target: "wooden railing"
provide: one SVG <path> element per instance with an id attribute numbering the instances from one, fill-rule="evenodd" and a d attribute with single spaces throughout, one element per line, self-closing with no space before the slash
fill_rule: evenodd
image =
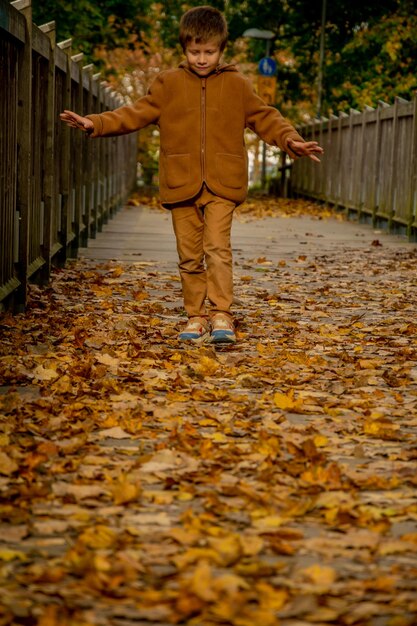
<path id="1" fill-rule="evenodd" d="M 135 135 L 89 141 L 82 132 L 74 132 L 60 121 L 59 113 L 68 108 L 83 114 L 103 111 L 123 104 L 122 98 L 103 83 L 91 65 L 83 65 L 83 54 L 73 54 L 70 39 L 56 44 L 54 21 L 39 27 L 33 24 L 30 0 L 18 0 L 10 4 L 4 0 L 0 2 L 0 308 L 12 307 L 16 310 L 25 310 L 28 280 L 48 282 L 52 264 L 62 265 L 68 257 L 76 256 L 78 247 L 86 244 L 125 200 L 135 184 L 137 152 Z"/>
<path id="2" fill-rule="evenodd" d="M 306 158 L 294 162 L 290 177 L 292 193 L 317 199 L 341 209 L 375 225 L 384 226 L 393 232 L 404 233 L 411 239 L 415 238 L 417 230 L 417 97 L 410 102 L 397 97 L 392 107 L 381 101 L 376 109 L 368 107 L 362 112 L 351 110 L 349 115 L 341 113 L 338 117 L 318 120 L 300 127 L 299 131 L 306 140 L 317 140 L 326 151 L 319 166 Z"/>

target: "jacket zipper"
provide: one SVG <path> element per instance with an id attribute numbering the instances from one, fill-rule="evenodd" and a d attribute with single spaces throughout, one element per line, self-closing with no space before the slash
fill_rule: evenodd
<path id="1" fill-rule="evenodd" d="M 201 102 L 201 154 L 202 176 L 202 182 L 205 183 L 206 165 L 206 127 L 206 79 L 202 77 Z"/>

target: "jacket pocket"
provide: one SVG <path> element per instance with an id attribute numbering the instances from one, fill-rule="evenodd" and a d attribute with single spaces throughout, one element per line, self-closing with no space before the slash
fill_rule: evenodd
<path id="1" fill-rule="evenodd" d="M 186 185 L 190 179 L 190 154 L 173 154 L 165 156 L 165 165 L 166 183 L 169 188 L 177 188 Z"/>
<path id="2" fill-rule="evenodd" d="M 221 153 L 216 154 L 216 160 L 217 178 L 222 185 L 231 188 L 238 189 L 247 184 L 247 166 L 246 159 L 242 157 L 243 156 Z"/>

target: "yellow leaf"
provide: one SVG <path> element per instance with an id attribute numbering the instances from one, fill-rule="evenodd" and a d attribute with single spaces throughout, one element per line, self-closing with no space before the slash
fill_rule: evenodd
<path id="1" fill-rule="evenodd" d="M 131 483 L 123 476 L 116 484 L 111 485 L 109 489 L 112 494 L 114 502 L 117 505 L 137 500 L 140 493 L 140 488 L 138 484 Z"/>
<path id="2" fill-rule="evenodd" d="M 226 566 L 233 564 L 241 557 L 242 553 L 241 543 L 237 535 L 228 535 L 230 536 L 219 538 L 209 538 L 208 543 L 218 554 L 222 564 Z"/>
<path id="3" fill-rule="evenodd" d="M 244 556 L 255 556 L 261 552 L 264 546 L 264 540 L 257 535 L 247 535 L 240 537 L 240 541 L 242 549 Z"/>
<path id="4" fill-rule="evenodd" d="M 13 473 L 18 470 L 18 465 L 15 460 L 5 453 L 0 451 L 0 474 L 9 475 Z"/>
<path id="5" fill-rule="evenodd" d="M 171 402 L 185 402 L 189 401 L 190 398 L 184 394 L 179 392 L 174 392 L 168 391 L 167 396 L 166 396 L 168 401 Z"/>
<path id="6" fill-rule="evenodd" d="M 150 500 L 156 504 L 163 505 L 172 504 L 176 496 L 174 492 L 170 491 L 150 490 L 144 490 L 142 493 L 143 498 Z M 180 497 L 177 498 L 180 499 Z"/>
<path id="7" fill-rule="evenodd" d="M 360 359 L 359 358 L 358 363 L 361 369 L 376 369 L 382 365 L 383 361 L 380 359 Z"/>
<path id="8" fill-rule="evenodd" d="M 79 537 L 80 542 L 90 548 L 97 549 L 107 549 L 114 545 L 117 539 L 117 532 L 103 525 L 98 525 L 86 529 Z"/>
<path id="9" fill-rule="evenodd" d="M 216 442 L 221 443 L 226 442 L 228 441 L 228 437 L 224 434 L 220 432 L 216 432 L 211 435 L 209 435 L 210 439 Z"/>
<path id="10" fill-rule="evenodd" d="M 259 602 L 263 609 L 268 609 L 274 611 L 280 611 L 288 599 L 288 592 L 284 589 L 278 589 L 266 582 L 262 581 L 256 584 L 256 589 L 258 596 Z"/>
<path id="11" fill-rule="evenodd" d="M 337 577 L 336 571 L 332 568 L 327 566 L 322 566 L 318 564 L 315 564 L 311 566 L 302 570 L 302 574 L 309 580 L 313 583 L 319 585 L 323 585 L 327 587 L 333 584 Z"/>
<path id="12" fill-rule="evenodd" d="M 257 449 L 260 453 L 265 455 L 272 456 L 274 459 L 278 454 L 281 446 L 281 442 L 279 438 L 274 436 L 268 436 L 270 437 L 260 439 L 259 445 Z"/>
<path id="13" fill-rule="evenodd" d="M 214 605 L 210 607 L 210 613 L 216 618 L 216 622 L 224 623 L 236 625 L 236 614 L 239 609 L 237 602 L 231 602 L 229 595 L 224 598 L 219 599 Z"/>
<path id="14" fill-rule="evenodd" d="M 339 468 L 336 463 L 331 463 L 327 468 L 319 465 L 313 466 L 309 469 L 303 472 L 300 477 L 302 480 L 312 484 L 327 485 L 334 487 L 341 487 L 341 473 Z"/>
<path id="15" fill-rule="evenodd" d="M 283 524 L 284 519 L 278 515 L 269 515 L 256 520 L 253 522 L 253 526 L 262 531 L 266 531 L 277 528 Z"/>
<path id="16" fill-rule="evenodd" d="M 182 490 L 178 492 L 177 500 L 180 501 L 184 501 L 184 502 L 192 500 L 194 498 L 194 494 L 186 491 L 182 491 Z"/>
<path id="17" fill-rule="evenodd" d="M 384 46 L 386 51 L 390 57 L 392 61 L 396 61 L 398 56 L 398 51 L 401 47 L 401 42 L 388 40 L 385 44 Z"/>
<path id="18" fill-rule="evenodd" d="M 199 364 L 195 368 L 198 373 L 204 376 L 208 375 L 209 376 L 214 374 L 219 370 L 220 364 L 216 360 L 211 358 L 207 356 L 203 356 L 200 360 Z"/>
<path id="19" fill-rule="evenodd" d="M 384 556 L 388 555 L 401 553 L 406 552 L 417 552 L 417 545 L 413 544 L 413 543 L 401 540 L 391 540 L 382 542 L 378 549 L 378 553 Z"/>
<path id="20" fill-rule="evenodd" d="M 302 405 L 302 399 L 294 399 L 294 389 L 291 389 L 288 394 L 277 392 L 274 395 L 274 403 L 277 408 L 284 410 L 299 409 Z"/>
<path id="21" fill-rule="evenodd" d="M 315 435 L 313 438 L 314 443 L 317 448 L 324 447 L 328 445 L 328 441 L 329 442 L 327 437 L 323 435 Z"/>
<path id="22" fill-rule="evenodd" d="M 5 548 L 1 549 L 0 550 L 0 561 L 10 562 L 11 561 L 16 560 L 14 559 L 26 560 L 27 556 L 23 552 Z"/>
<path id="23" fill-rule="evenodd" d="M 125 270 L 122 266 L 118 266 L 114 268 L 113 268 L 110 273 L 112 274 L 110 275 L 114 278 L 120 277 L 125 271 Z"/>
<path id="24" fill-rule="evenodd" d="M 260 607 L 255 607 L 245 606 L 245 609 L 232 622 L 233 626 L 252 626 L 256 625 L 269 626 L 279 626 L 280 622 L 273 611 Z"/>
<path id="25" fill-rule="evenodd" d="M 226 573 L 216 578 L 212 583 L 213 587 L 217 591 L 225 592 L 229 595 L 235 594 L 241 589 L 249 589 L 251 585 L 241 577 L 235 574 L 230 573 Z"/>
<path id="26" fill-rule="evenodd" d="M 174 563 L 179 570 L 184 569 L 188 566 L 197 562 L 201 560 L 205 560 L 209 562 L 215 562 L 218 566 L 222 564 L 221 558 L 215 550 L 210 548 L 203 548 L 197 547 L 188 549 L 184 554 L 178 555 L 173 558 Z"/>
<path id="27" fill-rule="evenodd" d="M 46 368 L 42 365 L 40 365 L 35 368 L 33 372 L 34 374 L 34 378 L 41 381 L 49 381 L 54 379 L 58 377 L 60 375 L 54 369 L 50 368 Z"/>
<path id="28" fill-rule="evenodd" d="M 95 554 L 93 559 L 93 563 L 94 569 L 98 572 L 106 572 L 111 570 L 111 565 L 108 559 L 103 555 L 99 554 Z"/>
<path id="29" fill-rule="evenodd" d="M 207 561 L 204 560 L 199 562 L 195 570 L 193 575 L 189 581 L 187 586 L 189 590 L 202 600 L 206 602 L 211 602 L 216 599 L 217 595 L 212 588 L 212 579 L 211 568 Z"/>
<path id="30" fill-rule="evenodd" d="M 134 292 L 133 293 L 134 299 L 137 301 L 141 301 L 145 300 L 149 298 L 149 294 L 145 291 L 136 291 Z"/>
<path id="31" fill-rule="evenodd" d="M 369 418 L 371 420 L 378 420 L 385 417 L 385 414 L 380 411 L 371 411 Z"/>
<path id="32" fill-rule="evenodd" d="M 120 362 L 120 359 L 113 357 L 110 355 L 106 353 L 102 354 L 96 354 L 95 359 L 101 364 L 109 366 L 115 369 L 119 366 Z"/>
<path id="33" fill-rule="evenodd" d="M 373 421 L 369 420 L 364 423 L 364 433 L 366 434 L 384 438 L 396 438 L 397 436 L 396 431 L 400 430 L 400 426 L 388 420 L 381 421 L 377 420 Z"/>
<path id="34" fill-rule="evenodd" d="M 173 538 L 174 540 L 183 545 L 190 545 L 195 544 L 199 541 L 201 537 L 200 533 L 197 532 L 190 529 L 185 529 L 181 527 L 176 527 L 167 532 L 167 535 Z"/>

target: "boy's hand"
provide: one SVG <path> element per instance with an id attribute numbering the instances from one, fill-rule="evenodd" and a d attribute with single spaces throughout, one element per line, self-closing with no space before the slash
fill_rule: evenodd
<path id="1" fill-rule="evenodd" d="M 323 154 L 324 152 L 323 148 L 315 141 L 307 142 L 302 142 L 293 140 L 289 140 L 288 143 L 289 148 L 298 156 L 301 157 L 306 156 L 313 160 L 313 161 L 320 162 L 320 159 L 315 154 Z"/>
<path id="2" fill-rule="evenodd" d="M 60 119 L 64 122 L 71 127 L 77 128 L 89 134 L 94 130 L 94 126 L 93 122 L 89 119 L 81 116 L 71 111 L 65 110 L 60 115 Z"/>

